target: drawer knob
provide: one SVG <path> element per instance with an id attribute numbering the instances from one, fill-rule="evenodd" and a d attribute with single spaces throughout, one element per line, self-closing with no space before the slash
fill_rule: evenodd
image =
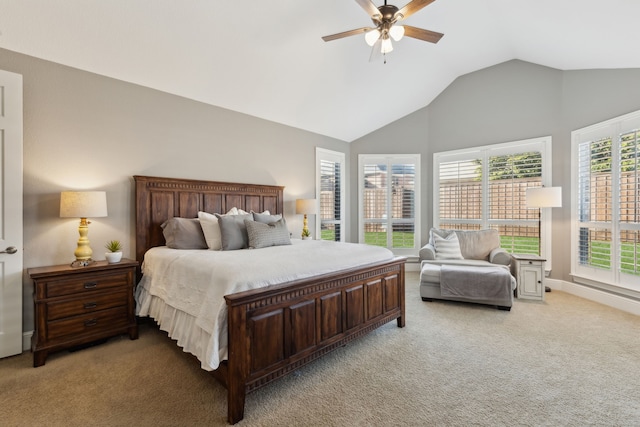
<path id="1" fill-rule="evenodd" d="M 84 309 L 92 309 L 97 307 L 97 303 L 95 302 L 91 302 L 89 303 L 85 303 L 84 305 Z"/>
<path id="2" fill-rule="evenodd" d="M 84 287 L 85 289 L 89 289 L 96 288 L 98 283 L 94 281 L 95 282 L 88 282 L 84 283 Z"/>
<path id="3" fill-rule="evenodd" d="M 84 325 L 85 327 L 89 327 L 97 325 L 98 322 L 97 319 L 90 319 L 86 321 L 85 320 Z"/>

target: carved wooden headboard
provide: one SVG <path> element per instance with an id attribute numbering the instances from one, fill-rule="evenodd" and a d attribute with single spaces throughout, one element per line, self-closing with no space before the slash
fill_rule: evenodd
<path id="1" fill-rule="evenodd" d="M 168 219 L 175 217 L 196 218 L 199 211 L 214 213 L 224 213 L 234 207 L 249 211 L 262 212 L 267 209 L 273 214 L 283 214 L 283 193 L 284 187 L 279 186 L 218 182 L 186 179 L 154 177 L 144 176 L 134 176 L 136 200 L 136 258 L 141 264 L 146 251 L 152 247 L 165 245 L 165 241 L 160 225 Z"/>

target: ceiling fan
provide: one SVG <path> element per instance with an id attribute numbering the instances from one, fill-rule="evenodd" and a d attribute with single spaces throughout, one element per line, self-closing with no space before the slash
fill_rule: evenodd
<path id="1" fill-rule="evenodd" d="M 398 41 L 405 35 L 414 38 L 432 43 L 436 43 L 441 39 L 444 34 L 423 29 L 407 25 L 397 25 L 397 22 L 405 19 L 436 0 L 413 0 L 400 9 L 393 5 L 387 5 L 387 1 L 385 0 L 384 5 L 378 7 L 370 0 L 355 0 L 370 16 L 375 26 L 373 27 L 364 27 L 335 34 L 322 37 L 325 42 L 360 34 L 365 34 L 365 39 L 368 45 L 373 47 L 371 59 L 378 53 L 386 54 L 393 50 L 391 39 Z"/>

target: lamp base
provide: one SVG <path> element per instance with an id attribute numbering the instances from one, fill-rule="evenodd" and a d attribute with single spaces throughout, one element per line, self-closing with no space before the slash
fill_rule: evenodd
<path id="1" fill-rule="evenodd" d="M 91 259 L 85 259 L 83 260 L 76 260 L 71 263 L 71 267 L 74 268 L 78 268 L 87 267 L 91 265 L 96 263 L 96 261 Z"/>

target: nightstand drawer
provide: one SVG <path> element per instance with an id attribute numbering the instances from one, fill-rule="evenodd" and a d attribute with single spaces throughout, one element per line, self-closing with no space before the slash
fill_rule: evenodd
<path id="1" fill-rule="evenodd" d="M 46 286 L 46 298 L 75 294 L 117 287 L 128 287 L 130 284 L 130 277 L 125 270 L 100 274 L 78 274 L 70 277 L 50 280 L 42 284 Z"/>
<path id="2" fill-rule="evenodd" d="M 95 295 L 90 294 L 86 295 L 81 298 L 69 301 L 53 302 L 47 304 L 47 319 L 50 321 L 66 317 L 70 317 L 125 305 L 127 304 L 127 296 L 128 290 L 113 292 L 107 294 Z"/>
<path id="3" fill-rule="evenodd" d="M 48 328 L 47 339 L 51 340 L 67 336 L 78 336 L 87 333 L 93 334 L 117 328 L 126 327 L 128 322 L 126 305 L 114 308 L 60 320 L 48 322 Z"/>

